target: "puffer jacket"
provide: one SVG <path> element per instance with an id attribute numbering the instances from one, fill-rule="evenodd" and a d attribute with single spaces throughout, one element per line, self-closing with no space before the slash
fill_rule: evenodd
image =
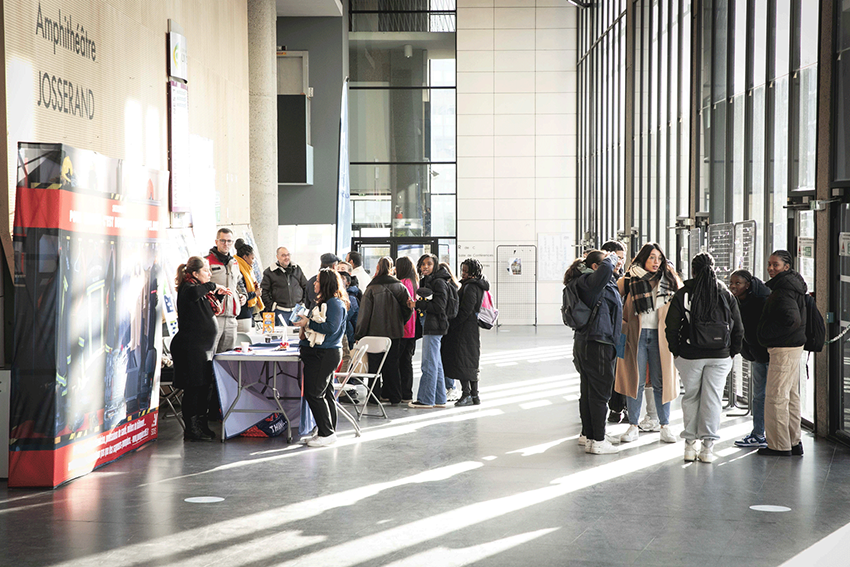
<path id="1" fill-rule="evenodd" d="M 758 327 L 766 300 L 770 294 L 770 289 L 759 279 L 754 277 L 751 282 L 749 292 L 743 300 L 738 299 L 739 307 L 744 328 L 744 338 L 741 351 L 742 357 L 746 360 L 754 362 L 765 363 L 769 361 L 769 355 L 767 349 L 758 343 Z"/>
<path id="2" fill-rule="evenodd" d="M 616 344 L 619 340 L 622 324 L 622 301 L 616 284 L 612 277 L 616 266 L 615 260 L 609 255 L 601 262 L 596 270 L 581 275 L 576 282 L 578 295 L 582 302 L 592 309 L 601 298 L 600 306 L 596 316 L 582 331 L 576 331 L 576 335 L 582 337 L 586 340 L 607 344 Z"/>
<path id="3" fill-rule="evenodd" d="M 807 286 L 801 275 L 793 269 L 779 273 L 765 284 L 772 291 L 765 303 L 758 327 L 758 340 L 761 345 L 767 348 L 776 347 L 799 347 L 804 345 L 806 341 L 806 306 L 804 296 L 807 292 Z"/>
<path id="4" fill-rule="evenodd" d="M 480 339 L 478 321 L 478 313 L 481 307 L 484 292 L 489 290 L 490 286 L 488 281 L 482 277 L 462 280 L 462 286 L 459 292 L 459 304 L 458 315 L 450 321 L 448 333 L 441 343 L 441 356 L 446 376 L 457 379 L 474 381 L 478 380 L 478 375 L 480 356 Z"/>
<path id="5" fill-rule="evenodd" d="M 717 282 L 720 299 L 730 311 L 732 327 L 729 331 L 730 344 L 728 348 L 716 349 L 707 349 L 692 345 L 689 343 L 690 324 L 685 317 L 685 295 L 693 296 L 694 279 L 685 280 L 683 285 L 675 294 L 670 304 L 665 320 L 665 332 L 670 352 L 676 357 L 680 356 L 685 359 L 694 360 L 713 358 L 726 358 L 733 357 L 740 352 L 744 334 L 744 330 L 737 302 L 722 282 Z"/>
<path id="6" fill-rule="evenodd" d="M 397 278 L 387 275 L 381 275 L 373 278 L 367 287 L 360 304 L 358 318 L 354 337 L 355 341 L 365 336 L 378 336 L 399 339 L 404 336 L 404 326 L 413 311 L 407 305 L 409 294 L 406 288 Z"/>
<path id="7" fill-rule="evenodd" d="M 442 336 L 447 333 L 449 324 L 446 308 L 448 295 L 448 285 L 454 285 L 447 270 L 438 267 L 435 272 L 424 277 L 420 281 L 420 289 L 429 289 L 434 293 L 430 299 L 417 299 L 416 308 L 424 318 L 423 335 L 438 335 Z"/>

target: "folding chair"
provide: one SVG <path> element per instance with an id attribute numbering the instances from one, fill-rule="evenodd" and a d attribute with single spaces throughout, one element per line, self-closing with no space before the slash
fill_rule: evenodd
<path id="1" fill-rule="evenodd" d="M 354 426 L 356 438 L 361 436 L 361 431 L 358 423 L 348 410 L 343 407 L 339 401 L 339 396 L 343 393 L 346 386 L 354 373 L 360 362 L 366 355 L 367 350 L 365 346 L 361 346 L 352 352 L 348 368 L 345 372 L 335 372 L 333 377 L 334 381 L 333 385 L 334 389 L 334 400 L 337 410 L 341 414 Z"/>
<path id="2" fill-rule="evenodd" d="M 185 430 L 185 425 L 182 418 L 182 400 L 183 390 L 173 386 L 173 367 L 170 373 L 161 373 L 160 386 L 160 395 L 161 399 L 160 406 L 163 410 L 161 414 L 161 419 L 165 419 L 168 414 L 168 409 L 163 407 L 163 400 L 174 416 L 175 416 L 182 429 Z M 170 354 L 170 349 L 171 337 L 163 337 L 163 354 Z M 176 410 L 175 404 L 181 404 L 181 411 Z"/>
<path id="3" fill-rule="evenodd" d="M 382 417 L 389 419 L 383 405 L 378 397 L 374 393 L 374 386 L 382 376 L 382 369 L 392 344 L 391 339 L 387 337 L 368 336 L 360 339 L 356 344 L 356 351 L 364 349 L 364 354 L 383 354 L 379 367 L 375 373 L 364 373 L 354 372 L 356 365 L 351 363 L 349 370 L 350 374 L 346 382 L 358 383 L 367 388 L 367 394 L 362 403 L 362 407 L 357 404 L 353 404 L 358 422 L 364 413 L 370 398 L 374 399 L 381 412 Z M 352 354 L 352 363 L 355 357 Z"/>

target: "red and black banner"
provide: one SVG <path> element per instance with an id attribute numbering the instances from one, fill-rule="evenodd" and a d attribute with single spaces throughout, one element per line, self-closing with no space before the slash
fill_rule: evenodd
<path id="1" fill-rule="evenodd" d="M 14 233 L 15 259 L 15 353 L 12 372 L 9 486 L 55 486 L 87 473 L 156 437 L 161 335 L 160 237 L 164 234 L 164 212 L 159 201 L 167 185 L 167 173 L 131 165 L 97 154 L 61 144 L 19 144 L 18 179 Z"/>

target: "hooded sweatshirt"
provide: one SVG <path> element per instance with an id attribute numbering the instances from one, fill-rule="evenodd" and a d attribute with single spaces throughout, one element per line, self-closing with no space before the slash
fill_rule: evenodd
<path id="1" fill-rule="evenodd" d="M 770 289 L 759 279 L 755 277 L 751 280 L 749 293 L 742 299 L 738 298 L 738 303 L 744 328 L 744 337 L 741 354 L 744 359 L 754 362 L 765 363 L 769 361 L 769 355 L 767 349 L 758 343 L 758 325 L 761 318 L 765 302 L 770 294 Z"/>
<path id="2" fill-rule="evenodd" d="M 801 275 L 793 269 L 779 273 L 765 284 L 772 291 L 765 303 L 759 324 L 757 337 L 760 344 L 766 348 L 777 347 L 802 347 L 806 341 L 806 306 L 804 296 L 807 292 L 807 286 Z"/>

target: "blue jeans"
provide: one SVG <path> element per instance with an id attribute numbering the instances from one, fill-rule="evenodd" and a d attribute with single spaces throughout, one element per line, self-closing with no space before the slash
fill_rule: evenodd
<path id="1" fill-rule="evenodd" d="M 658 330 L 643 328 L 638 342 L 637 357 L 638 389 L 636 398 L 626 397 L 630 425 L 637 425 L 639 421 L 647 372 L 647 368 L 650 377 L 659 420 L 661 425 L 669 424 L 670 403 L 662 403 L 663 395 L 663 380 L 660 356 Z"/>
<path id="2" fill-rule="evenodd" d="M 752 435 L 761 437 L 765 436 L 764 425 L 765 390 L 769 363 L 751 362 L 753 396 L 752 401 L 753 426 Z"/>
<path id="3" fill-rule="evenodd" d="M 422 361 L 421 366 L 422 372 L 417 395 L 417 400 L 425 405 L 446 404 L 446 396 L 445 379 L 441 356 L 441 335 L 423 335 Z"/>

